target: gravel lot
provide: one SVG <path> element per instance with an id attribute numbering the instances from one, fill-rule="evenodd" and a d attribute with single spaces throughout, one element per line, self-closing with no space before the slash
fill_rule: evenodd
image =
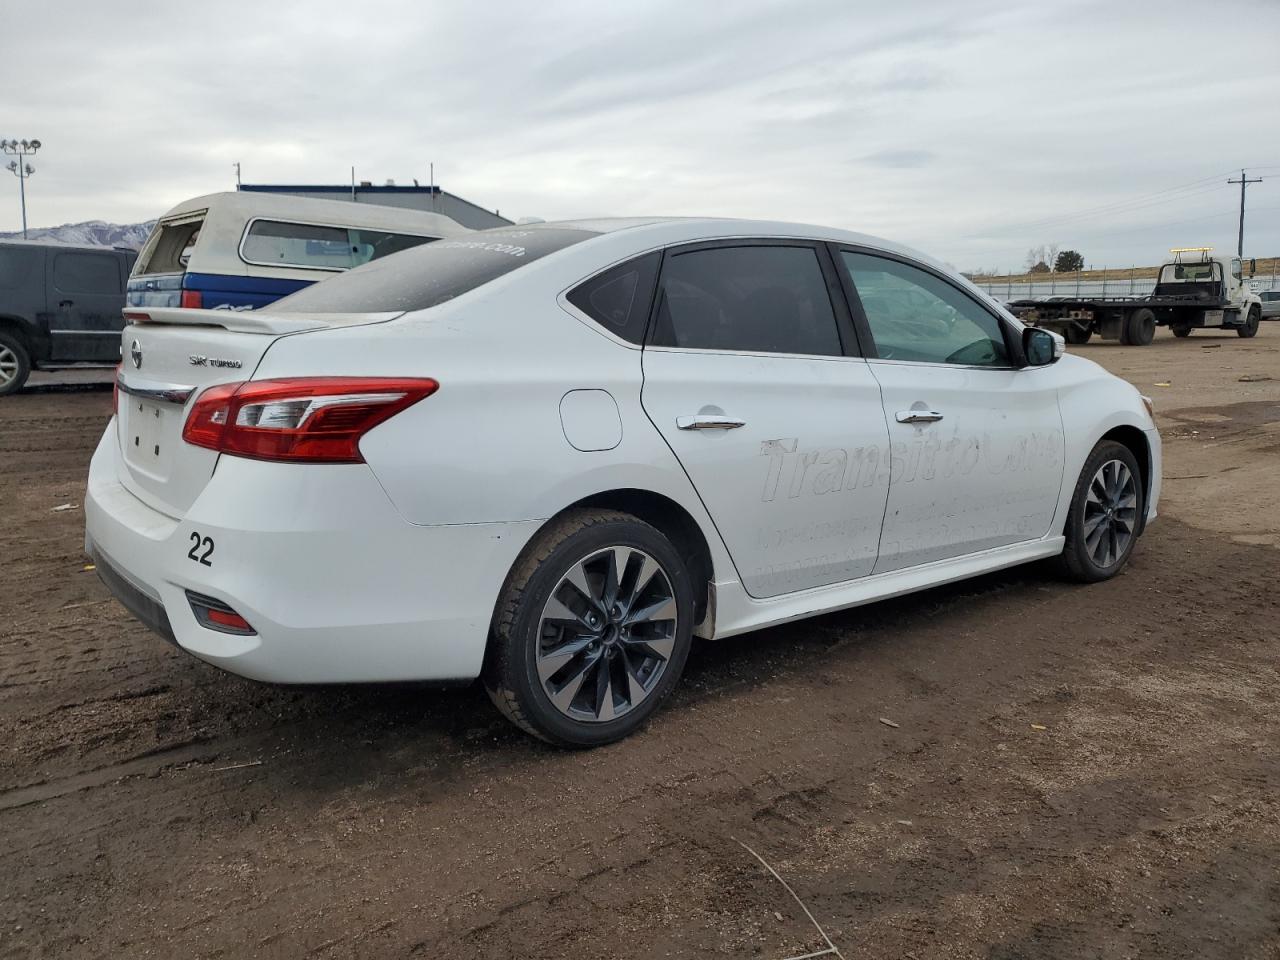
<path id="1" fill-rule="evenodd" d="M 1280 457 L 1280 323 L 1250 341 L 1207 331 L 1180 342 L 1163 330 L 1146 349 L 1098 343 L 1076 348 L 1154 396 L 1167 444 L 1163 509 L 1122 577 L 1095 587 L 1067 586 L 1035 566 L 695 649 L 681 693 L 641 736 L 591 753 L 557 753 L 512 731 L 476 689 L 268 687 L 220 673 L 142 631 L 83 567 L 81 494 L 89 455 L 111 412 L 109 388 L 43 383 L 0 404 L 0 957 L 794 957 L 827 945 L 785 888 L 741 845 L 754 849 L 789 883 L 844 958 L 1280 958 L 1280 606 L 1280 511 L 1274 489 Z"/>

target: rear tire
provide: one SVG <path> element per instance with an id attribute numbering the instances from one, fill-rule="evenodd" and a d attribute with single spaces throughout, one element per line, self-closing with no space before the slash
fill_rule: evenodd
<path id="1" fill-rule="evenodd" d="M 30 358 L 25 346 L 17 337 L 7 331 L 0 330 L 0 397 L 19 391 L 25 383 L 30 373 Z"/>
<path id="2" fill-rule="evenodd" d="M 548 525 L 524 550 L 508 577 L 496 609 L 483 680 L 493 702 L 505 716 L 526 732 L 557 746 L 583 748 L 612 742 L 639 730 L 679 681 L 691 644 L 695 596 L 690 575 L 677 550 L 659 530 L 626 513 L 595 509 L 571 511 Z"/>
<path id="3" fill-rule="evenodd" d="M 1237 335 L 1242 338 L 1251 338 L 1257 335 L 1261 317 L 1259 308 L 1255 305 L 1250 308 L 1246 322 L 1243 326 L 1236 328 Z"/>
<path id="4" fill-rule="evenodd" d="M 1091 326 L 1082 328 L 1081 326 L 1075 323 L 1071 323 L 1063 328 L 1063 334 L 1064 338 L 1069 344 L 1080 345 L 1088 343 L 1092 335 L 1092 330 Z"/>
<path id="5" fill-rule="evenodd" d="M 1145 509 L 1145 496 L 1141 473 L 1135 456 L 1127 447 L 1117 442 L 1104 440 L 1098 443 L 1085 462 L 1074 490 L 1064 531 L 1066 543 L 1059 562 L 1065 575 L 1080 582 L 1098 582 L 1115 576 L 1125 565 L 1136 542 L 1140 519 Z"/>
<path id="6" fill-rule="evenodd" d="M 1154 338 L 1156 324 L 1154 312 L 1148 308 L 1141 308 L 1127 315 L 1123 323 L 1121 341 L 1128 344 L 1140 346 L 1149 345 Z"/>

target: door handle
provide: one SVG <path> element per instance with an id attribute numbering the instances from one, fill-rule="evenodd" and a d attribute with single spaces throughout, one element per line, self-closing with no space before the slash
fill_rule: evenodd
<path id="1" fill-rule="evenodd" d="M 944 413 L 934 410 L 913 409 L 896 412 L 896 422 L 908 424 L 937 422 L 944 418 Z"/>
<path id="2" fill-rule="evenodd" d="M 679 430 L 700 430 L 735 429 L 746 425 L 744 420 L 718 415 L 677 416 L 676 423 Z"/>

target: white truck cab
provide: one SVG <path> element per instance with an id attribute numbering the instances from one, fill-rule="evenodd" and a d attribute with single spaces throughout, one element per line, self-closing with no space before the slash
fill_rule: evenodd
<path id="1" fill-rule="evenodd" d="M 1242 336 L 1254 336 L 1261 314 L 1261 300 L 1244 279 L 1244 264 L 1241 257 L 1214 255 L 1212 246 L 1186 248 L 1174 248 L 1170 251 L 1174 259 L 1161 267 L 1153 297 L 1178 298 L 1192 297 L 1201 301 L 1198 315 L 1180 311 L 1170 316 L 1168 323 L 1176 336 L 1185 337 L 1196 327 L 1233 327 Z M 1252 275 L 1256 261 L 1250 261 Z"/>

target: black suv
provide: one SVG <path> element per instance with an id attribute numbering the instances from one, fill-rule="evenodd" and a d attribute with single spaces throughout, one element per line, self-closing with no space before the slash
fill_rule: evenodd
<path id="1" fill-rule="evenodd" d="M 115 365 L 120 360 L 119 349 L 127 280 L 137 255 L 133 250 L 0 240 L 0 396 L 20 390 L 32 369 L 49 369 L 82 365 Z"/>

